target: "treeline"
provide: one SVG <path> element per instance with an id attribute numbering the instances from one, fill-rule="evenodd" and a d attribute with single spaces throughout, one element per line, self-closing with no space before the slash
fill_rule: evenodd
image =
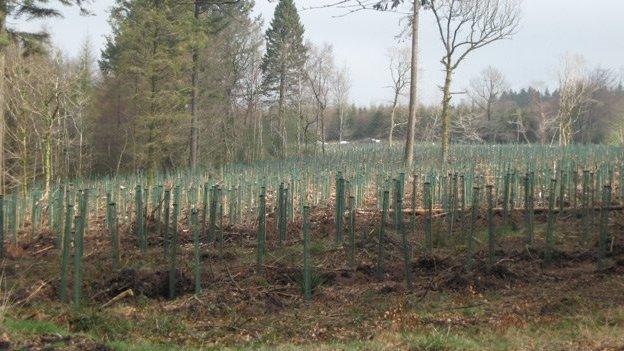
<path id="1" fill-rule="evenodd" d="M 230 1 L 118 0 L 111 12 L 110 21 L 112 32 L 98 62 L 88 41 L 77 59 L 69 58 L 45 42 L 46 35 L 38 36 L 36 50 L 26 42 L 14 39 L 6 48 L 6 88 L 8 97 L 6 113 L 5 170 L 6 183 L 9 188 L 32 186 L 38 184 L 48 190 L 55 181 L 93 175 L 111 175 L 139 171 L 152 175 L 159 171 L 198 165 L 217 165 L 232 161 L 248 162 L 267 157 L 280 157 L 297 153 L 316 152 L 317 140 L 325 140 L 327 115 L 332 111 L 344 111 L 348 106 L 349 83 L 347 69 L 335 67 L 332 46 L 315 44 L 305 40 L 304 29 L 292 0 L 282 0 L 277 4 L 274 17 L 265 33 L 261 18 L 252 16 L 253 2 L 248 0 Z"/>
<path id="2" fill-rule="evenodd" d="M 8 188 L 24 188 L 35 185 L 48 189 L 56 181 L 95 175 L 113 175 L 139 171 L 149 174 L 181 167 L 213 166 L 233 161 L 248 162 L 264 158 L 323 152 L 327 142 L 352 141 L 373 138 L 400 142 L 404 139 L 408 112 L 404 101 L 409 56 L 396 51 L 389 65 L 388 80 L 394 83 L 394 100 L 380 106 L 360 107 L 349 102 L 350 84 L 348 68 L 336 66 L 331 45 L 317 45 L 305 39 L 305 30 L 292 0 L 279 0 L 268 29 L 264 32 L 262 19 L 252 16 L 253 2 L 248 0 L 230 1 L 118 0 L 111 13 L 112 32 L 98 62 L 88 40 L 76 58 L 69 58 L 49 45 L 32 45 L 32 41 L 15 40 L 5 47 L 5 177 Z M 453 99 L 451 134 L 455 142 L 539 143 L 550 144 L 624 142 L 624 95 L 621 84 L 611 71 L 598 69 L 592 71 L 576 68 L 560 72 L 559 87 L 552 93 L 532 88 L 516 91 L 510 90 L 499 72 L 491 67 L 473 80 L 463 96 Z M 441 128 L 441 107 L 421 105 L 418 111 L 416 141 L 438 142 Z"/>
<path id="3" fill-rule="evenodd" d="M 624 88 L 621 77 L 611 70 L 598 68 L 593 70 L 581 69 L 582 74 L 558 73 L 562 77 L 557 88 L 552 92 L 547 89 L 526 88 L 518 90 L 509 89 L 501 73 L 493 68 L 488 68 L 472 80 L 465 93 L 451 108 L 452 119 L 451 128 L 452 139 L 456 142 L 473 143 L 536 143 L 550 145 L 567 145 L 572 143 L 595 144 L 601 143 L 624 144 Z M 350 106 L 345 115 L 345 137 L 350 140 L 369 138 L 389 140 L 393 105 L 389 104 L 367 107 Z M 440 138 L 441 110 L 440 106 L 421 106 L 418 111 L 416 141 L 438 142 Z M 395 111 L 395 138 L 404 139 L 408 109 L 400 104 Z M 339 120 L 335 113 L 330 115 L 327 133 L 329 140 L 337 140 Z"/>
<path id="4" fill-rule="evenodd" d="M 59 52 L 32 52 L 25 46 L 9 45 L 5 51 L 5 84 L 4 91 L 5 113 L 4 134 L 5 180 L 9 188 L 20 188 L 23 192 L 28 187 L 42 182 L 47 189 L 51 183 L 59 179 L 76 178 L 89 175 L 94 165 L 92 138 L 96 133 L 93 116 L 95 110 L 94 97 L 98 87 L 92 67 L 93 56 L 87 44 L 82 53 L 76 60 L 65 59 Z"/>
<path id="5" fill-rule="evenodd" d="M 186 166 L 217 164 L 233 161 L 248 162 L 267 157 L 282 157 L 288 154 L 310 152 L 315 148 L 315 140 L 323 140 L 327 111 L 345 106 L 348 98 L 347 72 L 335 67 L 331 45 L 317 46 L 305 40 L 304 31 L 293 0 L 282 0 L 277 4 L 274 17 L 264 33 L 261 18 L 252 17 L 253 1 L 194 2 L 134 0 L 117 3 L 111 18 L 113 33 L 100 61 L 101 77 L 97 93 L 93 137 L 93 172 L 106 173 L 133 170 L 152 172 Z"/>

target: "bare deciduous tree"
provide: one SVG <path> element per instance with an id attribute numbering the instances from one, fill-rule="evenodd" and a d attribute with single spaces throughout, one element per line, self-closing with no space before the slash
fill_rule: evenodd
<path id="1" fill-rule="evenodd" d="M 336 107 L 339 119 L 339 143 L 342 143 L 344 136 L 344 113 L 348 103 L 349 96 L 349 92 L 351 85 L 349 74 L 347 66 L 343 66 L 340 70 L 336 70 L 334 78 L 333 87 L 333 93 Z"/>
<path id="2" fill-rule="evenodd" d="M 558 73 L 559 108 L 555 120 L 557 125 L 558 143 L 561 146 L 567 146 L 572 141 L 573 135 L 577 132 L 574 127 L 579 117 L 582 116 L 591 100 L 591 95 L 593 92 L 593 87 L 590 81 L 585 68 L 585 60 L 581 55 L 568 55 L 564 57 Z"/>
<path id="3" fill-rule="evenodd" d="M 415 134 L 417 116 L 418 102 L 418 72 L 419 30 L 420 9 L 422 4 L 420 0 L 414 0 L 412 8 L 411 25 L 411 37 L 412 41 L 411 52 L 411 68 L 410 91 L 408 126 L 404 156 L 404 166 L 409 170 L 411 169 L 413 161 L 414 138 Z"/>
<path id="4" fill-rule="evenodd" d="M 504 136 L 506 129 L 505 123 L 498 119 L 494 121 L 494 109 L 498 106 L 505 105 L 499 102 L 497 105 L 498 100 L 503 92 L 509 88 L 502 73 L 494 67 L 490 66 L 485 69 L 476 77 L 471 80 L 467 92 L 469 100 L 474 107 L 477 115 L 474 120 L 475 126 L 480 125 L 481 135 L 484 139 L 492 141 L 500 140 L 501 134 Z"/>
<path id="5" fill-rule="evenodd" d="M 429 7 L 433 13 L 436 21 L 438 31 L 444 50 L 444 55 L 440 61 L 444 67 L 445 77 L 443 88 L 442 111 L 442 159 L 446 162 L 449 157 L 451 117 L 450 105 L 452 93 L 451 86 L 453 73 L 471 52 L 497 41 L 510 38 L 514 35 L 518 28 L 520 16 L 520 0 L 429 0 Z"/>
<path id="6" fill-rule="evenodd" d="M 500 96 L 501 93 L 508 89 L 508 85 L 502 73 L 497 69 L 491 66 L 489 66 L 480 73 L 479 76 L 470 81 L 470 87 L 468 91 L 468 95 L 473 103 L 484 113 L 486 119 L 489 123 L 492 119 L 492 109 L 495 102 Z"/>
<path id="7" fill-rule="evenodd" d="M 463 109 L 458 112 L 458 118 L 454 120 L 452 125 L 454 133 L 461 135 L 462 141 L 467 142 L 482 142 L 483 140 L 479 132 L 479 115 L 468 109 Z"/>
<path id="8" fill-rule="evenodd" d="M 84 55 L 76 62 L 66 62 L 59 53 L 49 57 L 38 55 L 23 57 L 20 48 L 11 44 L 6 50 L 6 71 L 7 88 L 5 92 L 7 129 L 6 149 L 8 170 L 7 174 L 9 182 L 23 191 L 39 179 L 43 180 L 44 190 L 43 197 L 49 195 L 53 180 L 80 176 L 84 169 L 86 136 L 87 132 L 86 115 L 88 104 L 87 96 L 92 78 L 84 65 L 88 65 L 90 59 Z"/>
<path id="9" fill-rule="evenodd" d="M 397 126 L 396 119 L 396 115 L 401 96 L 405 93 L 405 89 L 410 85 L 410 75 L 411 71 L 410 58 L 411 53 L 409 47 L 397 47 L 389 49 L 388 56 L 389 60 L 388 67 L 392 81 L 392 85 L 390 87 L 392 90 L 392 103 L 391 107 L 389 131 L 388 142 L 391 147 L 393 144 L 395 127 Z"/>
<path id="10" fill-rule="evenodd" d="M 543 100 L 539 91 L 535 90 L 531 94 L 531 105 L 534 112 L 536 116 L 536 132 L 538 139 L 541 144 L 546 144 L 550 142 L 550 135 L 555 126 L 555 120 L 552 116 L 552 106 L 548 103 Z"/>
<path id="11" fill-rule="evenodd" d="M 337 7 L 346 10 L 348 14 L 371 9 L 381 11 L 396 11 L 398 7 L 404 3 L 411 5 L 412 9 L 409 14 L 410 31 L 411 39 L 411 65 L 410 93 L 409 106 L 408 125 L 403 162 L 406 169 L 411 169 L 413 161 L 414 140 L 416 125 L 418 105 L 418 70 L 419 62 L 418 58 L 419 42 L 419 29 L 420 11 L 423 5 L 428 4 L 429 0 L 333 0 L 328 3 L 323 4 L 317 8 Z"/>
<path id="12" fill-rule="evenodd" d="M 325 153 L 325 115 L 329 102 L 332 79 L 334 75 L 333 49 L 331 45 L 325 43 L 321 48 L 317 48 L 310 43 L 306 45 L 309 51 L 309 56 L 305 74 L 317 106 L 316 113 L 317 136 L 319 137 L 323 154 Z"/>

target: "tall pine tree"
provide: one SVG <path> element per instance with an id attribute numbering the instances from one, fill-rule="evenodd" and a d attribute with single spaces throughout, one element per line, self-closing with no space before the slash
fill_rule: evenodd
<path id="1" fill-rule="evenodd" d="M 228 131 L 236 127 L 236 106 L 242 99 L 239 86 L 246 74 L 244 65 L 248 65 L 248 52 L 254 50 L 249 43 L 249 31 L 259 30 L 250 17 L 253 2 L 248 0 L 200 0 L 183 2 L 175 0 L 118 0 L 110 19 L 113 32 L 102 55 L 100 63 L 104 82 L 100 101 L 102 108 L 97 123 L 102 131 L 94 136 L 96 144 L 112 152 L 98 154 L 95 158 L 97 170 L 105 170 L 130 164 L 134 170 L 146 169 L 151 173 L 161 170 L 190 165 L 192 170 L 199 163 L 228 161 L 237 155 L 235 148 L 239 143 Z M 120 154 L 118 160 L 111 163 L 111 154 Z"/>
<path id="2" fill-rule="evenodd" d="M 264 74 L 263 87 L 266 95 L 277 103 L 277 125 L 279 144 L 279 151 L 282 156 L 287 155 L 286 97 L 295 91 L 295 87 L 303 72 L 307 54 L 303 41 L 304 29 L 293 0 L 280 0 L 274 12 L 274 17 L 266 34 L 266 53 L 263 59 L 262 68 Z"/>
<path id="3" fill-rule="evenodd" d="M 188 99 L 188 74 L 190 68 L 189 43 L 192 20 L 192 12 L 188 10 L 191 5 L 173 0 L 143 0 L 123 1 L 119 0 L 111 13 L 111 23 L 113 35 L 109 38 L 100 63 L 105 79 L 112 85 L 108 88 L 120 91 L 119 104 L 120 108 L 125 107 L 126 125 L 121 127 L 122 130 L 130 130 L 130 150 L 134 156 L 133 162 L 136 169 L 145 169 L 149 175 L 154 175 L 159 169 L 177 167 L 187 162 L 178 156 L 185 143 L 185 121 L 188 115 L 187 107 Z"/>

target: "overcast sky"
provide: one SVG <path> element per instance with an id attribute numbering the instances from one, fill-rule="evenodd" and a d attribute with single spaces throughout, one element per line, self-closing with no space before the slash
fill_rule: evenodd
<path id="1" fill-rule="evenodd" d="M 523 0 L 521 29 L 512 40 L 495 43 L 472 54 L 459 68 L 455 76 L 454 91 L 461 91 L 468 85 L 469 80 L 490 64 L 503 72 L 511 87 L 519 88 L 531 85 L 554 87 L 555 72 L 565 53 L 582 54 L 590 67 L 610 68 L 620 75 L 624 72 L 624 23 L 621 19 L 624 9 L 624 0 Z M 406 23 L 399 14 L 371 12 L 358 13 L 343 17 L 335 17 L 343 11 L 322 9 L 301 10 L 319 4 L 321 0 L 296 0 L 306 32 L 306 38 L 318 44 L 326 42 L 333 45 L 337 63 L 347 65 L 351 75 L 352 86 L 351 99 L 361 105 L 388 102 L 390 95 L 387 67 L 387 48 L 406 44 L 405 40 L 398 42 L 396 38 Z M 106 17 L 115 0 L 95 0 L 91 8 L 95 16 L 81 17 L 76 10 L 65 10 L 65 18 L 35 23 L 12 23 L 22 29 L 44 27 L 52 33 L 54 44 L 73 56 L 88 36 L 98 51 L 103 47 L 106 35 L 111 32 Z M 439 86 L 442 82 L 440 59 L 442 55 L 439 39 L 435 31 L 431 14 L 424 12 L 421 29 L 421 60 L 420 97 L 427 103 L 436 103 L 440 97 Z M 276 1 L 257 0 L 255 12 L 262 15 L 267 26 L 272 16 Z"/>

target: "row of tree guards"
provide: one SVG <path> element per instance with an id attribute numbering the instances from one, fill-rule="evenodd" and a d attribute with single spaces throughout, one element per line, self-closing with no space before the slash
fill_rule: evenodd
<path id="1" fill-rule="evenodd" d="M 5 245 L 34 239 L 47 227 L 54 236 L 60 263 L 59 299 L 67 302 L 71 275 L 73 303 L 80 304 L 82 298 L 83 248 L 90 226 L 101 225 L 99 215 L 104 213 L 103 223 L 109 236 L 111 264 L 114 269 L 120 269 L 120 234 L 132 233 L 139 251 L 145 252 L 155 245 L 161 246 L 169 265 L 169 296 L 175 298 L 179 271 L 180 226 L 189 228 L 193 243 L 193 266 L 196 292 L 200 294 L 202 286 L 202 244 L 213 244 L 220 258 L 224 255 L 226 226 L 251 225 L 257 229 L 256 272 L 265 275 L 265 253 L 274 246 L 266 243 L 274 238 L 277 249 L 285 245 L 301 244 L 303 294 L 308 299 L 312 297 L 314 264 L 310 249 L 313 239 L 310 220 L 311 210 L 328 206 L 334 209 L 334 243 L 345 248 L 345 263 L 352 268 L 356 268 L 358 248 L 376 246 L 376 276 L 382 280 L 385 274 L 389 235 L 399 235 L 407 287 L 411 289 L 414 279 L 410 270 L 414 254 L 431 255 L 433 250 L 461 242 L 465 247 L 465 270 L 472 271 L 480 242 L 486 242 L 489 266 L 496 264 L 497 228 L 503 226 L 522 231 L 528 248 L 535 244 L 535 214 L 543 214 L 547 219 L 544 240 L 544 263 L 551 263 L 557 242 L 555 238 L 557 217 L 567 214 L 580 219 L 579 244 L 587 247 L 597 239 L 598 265 L 604 267 L 610 238 L 609 213 L 622 207 L 613 205 L 613 184 L 618 184 L 619 203 L 623 198 L 624 171 L 611 163 L 601 163 L 590 169 L 578 170 L 574 162 L 559 162 L 560 168 L 537 168 L 521 173 L 508 166 L 498 173 L 496 167 L 479 169 L 473 164 L 470 171 L 463 167 L 444 173 L 431 169 L 413 174 L 395 173 L 398 167 L 371 166 L 364 162 L 328 178 L 329 171 L 310 172 L 315 166 L 307 164 L 301 173 L 281 168 L 254 172 L 236 167 L 222 171 L 219 178 L 176 174 L 175 183 L 164 177 L 151 180 L 155 185 L 143 177 L 57 185 L 53 191 L 34 190 L 25 197 L 14 193 L 0 197 L 0 255 L 5 256 Z M 378 213 L 376 237 L 369 237 L 366 232 L 356 230 L 358 211 Z M 301 234 L 294 238 L 288 238 L 288 226 L 301 220 Z M 277 176 L 280 172 L 291 175 L 284 182 Z M 479 223 L 482 217 L 488 224 L 484 233 Z M 267 218 L 273 218 L 275 226 L 267 225 Z M 502 219 L 498 223 L 493 219 L 498 213 Z M 597 225 L 597 238 L 592 234 Z"/>

